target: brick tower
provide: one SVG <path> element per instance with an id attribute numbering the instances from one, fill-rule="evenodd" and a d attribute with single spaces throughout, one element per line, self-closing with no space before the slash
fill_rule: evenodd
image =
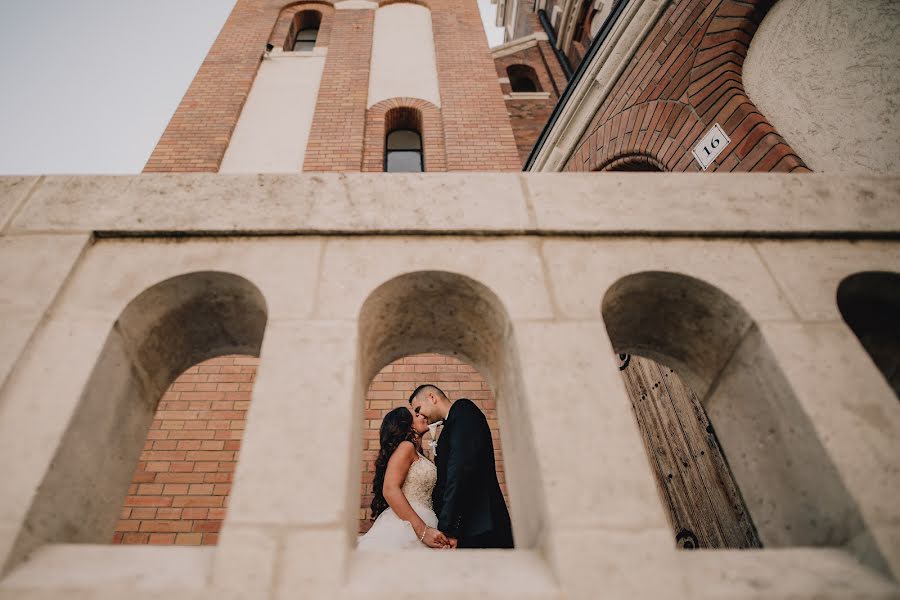
<path id="1" fill-rule="evenodd" d="M 521 162 L 475 0 L 455 0 L 300 2 L 285 7 L 272 0 L 239 0 L 146 165 L 145 172 L 324 172 L 384 171 L 386 134 L 398 129 L 415 131 L 420 137 L 423 171 L 518 170 Z"/>

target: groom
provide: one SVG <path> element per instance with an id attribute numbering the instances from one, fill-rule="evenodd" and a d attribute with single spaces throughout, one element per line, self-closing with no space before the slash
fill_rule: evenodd
<path id="1" fill-rule="evenodd" d="M 439 519 L 438 529 L 450 538 L 452 547 L 467 548 L 513 548 L 513 543 L 510 518 L 496 475 L 493 446 L 489 426 L 484 415 L 470 399 L 451 401 L 438 386 L 427 384 L 417 387 L 410 397 L 409 402 L 414 412 L 425 416 L 429 423 L 444 421 L 436 453 L 437 481 L 432 494 L 434 510 Z"/>

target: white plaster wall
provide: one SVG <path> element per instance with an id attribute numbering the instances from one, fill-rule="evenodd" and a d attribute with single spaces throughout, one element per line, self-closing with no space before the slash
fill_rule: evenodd
<path id="1" fill-rule="evenodd" d="M 272 57 L 262 61 L 257 76 L 223 159 L 220 169 L 221 173 L 295 173 L 301 171 L 312 122 L 318 91 L 326 57 L 320 49 L 313 53 L 303 55 L 273 51 Z"/>
<path id="2" fill-rule="evenodd" d="M 418 5 L 401 3 L 381 7 L 376 12 L 375 19 L 367 107 L 386 99 L 400 97 L 412 97 L 424 99 L 440 107 L 440 98 L 430 9 Z"/>
<path id="3" fill-rule="evenodd" d="M 780 0 L 765 18 L 751 43 L 744 66 L 744 84 L 749 97 L 814 171 L 857 173 L 895 173 L 900 165 L 900 47 L 897 34 L 900 29 L 900 3 L 892 0 Z"/>

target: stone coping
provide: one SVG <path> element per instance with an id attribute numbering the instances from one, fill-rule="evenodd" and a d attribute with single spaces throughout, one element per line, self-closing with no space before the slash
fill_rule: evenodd
<path id="1" fill-rule="evenodd" d="M 896 237 L 900 229 L 900 177 L 809 174 L 602 174 L 449 173 L 445 174 L 295 174 L 283 175 L 151 174 L 127 176 L 74 176 L 0 177 L 0 231 L 4 235 L 44 233 L 94 233 L 110 236 L 175 235 L 429 234 L 502 235 L 608 235 L 800 237 Z"/>

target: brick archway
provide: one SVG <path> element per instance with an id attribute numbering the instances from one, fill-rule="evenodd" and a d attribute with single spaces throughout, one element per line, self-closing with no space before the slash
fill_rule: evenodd
<path id="1" fill-rule="evenodd" d="M 735 0 L 711 0 L 671 5 L 656 24 L 595 116 L 566 165 L 567 171 L 593 171 L 603 168 L 618 157 L 628 154 L 651 156 L 668 171 L 695 171 L 700 169 L 689 152 L 700 137 L 715 123 L 719 123 L 731 139 L 731 144 L 707 170 L 809 172 L 808 168 L 745 94 L 742 78 L 743 63 L 750 41 L 773 1 L 739 2 Z"/>
<path id="2" fill-rule="evenodd" d="M 315 11 L 321 13 L 321 21 L 319 25 L 319 32 L 316 42 L 316 48 L 328 48 L 333 21 L 334 8 L 330 3 L 318 2 L 302 2 L 286 6 L 281 11 L 269 38 L 269 43 L 288 52 L 295 33 L 295 23 L 297 15 L 305 11 Z"/>
<path id="3" fill-rule="evenodd" d="M 422 136 L 425 172 L 445 172 L 447 168 L 442 116 L 440 108 L 425 100 L 414 98 L 403 97 L 384 100 L 370 107 L 366 113 L 365 133 L 362 172 L 384 172 L 384 143 L 388 128 L 393 128 L 390 118 L 391 114 L 398 114 L 397 109 L 407 109 L 414 112 L 415 125 Z"/>

